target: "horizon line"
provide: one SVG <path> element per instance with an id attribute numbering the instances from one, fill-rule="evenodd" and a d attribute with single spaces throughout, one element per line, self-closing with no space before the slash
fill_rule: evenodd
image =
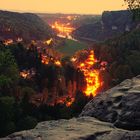
<path id="1" fill-rule="evenodd" d="M 116 10 L 104 10 L 104 11 L 100 13 L 80 13 L 74 12 L 76 13 L 70 12 L 59 12 L 55 11 L 57 12 L 42 11 L 38 11 L 24 10 L 23 10 L 9 9 L 0 9 L 2 11 L 16 12 L 23 13 L 28 13 L 41 14 L 70 14 L 77 15 L 75 14 L 80 15 L 102 15 L 103 12 L 107 11 L 124 11 L 129 9 L 122 9 L 118 10 L 120 9 Z"/>

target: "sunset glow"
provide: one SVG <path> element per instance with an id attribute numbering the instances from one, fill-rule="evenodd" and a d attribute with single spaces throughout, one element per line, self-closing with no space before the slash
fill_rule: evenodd
<path id="1" fill-rule="evenodd" d="M 56 21 L 55 23 L 51 25 L 52 29 L 55 29 L 58 33 L 59 34 L 65 36 L 69 36 L 72 32 L 73 30 L 74 32 L 74 28 L 69 25 L 71 24 L 65 24 L 59 23 Z M 70 16 L 69 17 L 70 19 Z"/>
<path id="2" fill-rule="evenodd" d="M 124 1 L 122 0 L 115 0 L 117 1 L 111 0 L 101 0 L 103 1 L 95 0 L 40 0 L 27 0 L 29 1 L 23 0 L 5 0 L 3 1 L 1 0 L 0 9 L 16 11 L 34 12 L 38 12 L 59 13 L 77 13 L 94 14 L 100 14 L 104 11 L 117 10 L 126 9 L 126 6 L 124 6 Z"/>

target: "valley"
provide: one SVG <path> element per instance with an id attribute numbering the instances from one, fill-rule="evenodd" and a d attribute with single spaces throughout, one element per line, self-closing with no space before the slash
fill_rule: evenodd
<path id="1" fill-rule="evenodd" d="M 127 10 L 121 11 L 106 11 L 101 14 L 103 15 L 66 14 L 32 13 L 24 13 L 5 11 L 0 11 L 0 94 L 0 124 L 4 127 L 0 127 L 0 137 L 6 136 L 14 132 L 34 128 L 38 122 L 47 121 L 51 122 L 45 123 L 50 125 L 52 120 L 65 119 L 69 119 L 73 117 L 84 116 L 90 116 L 86 118 L 86 121 L 91 120 L 90 111 L 95 118 L 112 123 L 117 120 L 120 114 L 123 116 L 118 110 L 122 108 L 120 96 L 121 92 L 125 92 L 123 86 L 118 95 L 114 94 L 116 89 L 111 92 L 111 97 L 106 94 L 112 87 L 120 84 L 123 80 L 134 77 L 140 74 L 140 21 L 133 21 L 133 17 L 131 12 Z M 116 134 L 113 124 L 108 124 L 106 129 Z M 115 126 L 122 128 L 128 126 L 123 126 L 123 124 L 115 122 Z M 139 84 L 139 77 L 136 77 L 136 81 L 132 79 L 131 85 L 133 82 L 137 86 L 137 78 Z M 102 97 L 103 101 L 99 101 L 98 97 Z M 96 120 L 92 120 L 91 123 L 96 124 Z M 94 105 L 94 109 L 90 108 L 92 103 Z M 76 121 L 76 124 L 78 119 L 73 119 L 69 121 Z M 91 105 L 87 102 L 92 100 Z M 117 127 L 117 131 L 122 132 Z M 91 110 L 85 109 L 89 107 Z M 129 110 L 133 113 L 134 110 Z M 101 121 L 101 126 L 104 125 Z M 98 105 L 96 107 L 96 100 Z M 89 104 L 84 108 L 87 103 Z M 98 138 L 97 134 L 94 135 Z M 108 127 L 113 126 L 109 129 Z M 137 89 L 138 87 L 133 87 Z"/>

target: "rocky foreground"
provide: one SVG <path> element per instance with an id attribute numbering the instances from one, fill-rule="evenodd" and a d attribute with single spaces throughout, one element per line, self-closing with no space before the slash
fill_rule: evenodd
<path id="1" fill-rule="evenodd" d="M 24 131 L 15 133 L 5 138 L 0 139 L 3 140 L 140 140 L 140 75 L 130 80 L 126 80 L 119 85 L 101 94 L 96 97 L 86 105 L 81 114 L 79 118 L 75 118 L 68 120 L 49 121 L 43 122 L 38 124 L 36 128 L 32 130 Z"/>
<path id="2" fill-rule="evenodd" d="M 27 131 L 18 132 L 13 134 L 8 137 L 1 139 L 2 140 L 140 140 L 140 131 L 135 131 L 133 132 L 115 128 L 111 123 L 109 123 L 103 122 L 91 117 L 82 117 L 80 118 L 75 118 L 68 120 L 51 121 L 39 123 L 35 129 Z"/>
<path id="3" fill-rule="evenodd" d="M 87 104 L 80 115 L 81 116 L 90 116 L 95 117 L 102 121 L 110 122 L 112 123 L 117 127 L 129 130 L 140 130 L 140 76 L 134 77 L 136 78 L 126 80 L 117 86 L 103 93 L 96 97 L 91 101 Z"/>

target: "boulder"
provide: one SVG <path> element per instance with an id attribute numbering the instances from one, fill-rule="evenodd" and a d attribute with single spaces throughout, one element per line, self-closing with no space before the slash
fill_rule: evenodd
<path id="1" fill-rule="evenodd" d="M 131 130 L 140 130 L 140 76 L 134 77 L 136 78 L 126 80 L 120 84 L 113 88 L 105 92 L 98 95 L 85 106 L 80 116 L 89 116 L 97 118 L 100 120 L 113 123 L 115 126 L 121 128 Z"/>
<path id="2" fill-rule="evenodd" d="M 5 138 L 1 138 L 0 140 L 139 140 L 140 138 L 140 131 L 128 131 L 120 129 L 115 128 L 111 123 L 103 122 L 91 117 L 81 117 L 79 118 L 75 118 L 68 120 L 48 121 L 39 123 L 35 129 L 26 131 L 18 132 L 11 135 Z"/>

